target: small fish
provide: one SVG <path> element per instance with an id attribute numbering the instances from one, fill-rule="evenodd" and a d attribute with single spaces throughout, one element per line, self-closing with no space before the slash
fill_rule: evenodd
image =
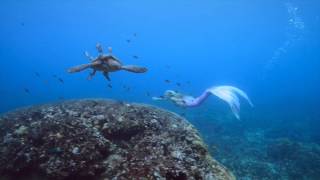
<path id="1" fill-rule="evenodd" d="M 129 43 L 132 41 L 129 39 L 127 39 L 126 42 Z"/>
<path id="2" fill-rule="evenodd" d="M 40 78 L 40 74 L 38 72 L 34 72 L 35 76 L 39 78 Z"/>
<path id="3" fill-rule="evenodd" d="M 66 99 L 62 96 L 59 96 L 58 98 L 59 100 L 63 100 Z"/>
<path id="4" fill-rule="evenodd" d="M 167 80 L 164 81 L 167 83 L 171 83 L 171 81 L 167 79 Z"/>
<path id="5" fill-rule="evenodd" d="M 175 84 L 180 87 L 181 85 L 182 84 L 178 82 L 178 83 Z"/>
<path id="6" fill-rule="evenodd" d="M 53 76 L 54 78 L 58 78 L 58 76 L 54 74 Z"/>
<path id="7" fill-rule="evenodd" d="M 46 80 L 43 81 L 44 84 L 48 84 L 48 81 Z"/>
<path id="8" fill-rule="evenodd" d="M 139 57 L 135 55 L 131 56 L 135 59 L 139 59 Z"/>
<path id="9" fill-rule="evenodd" d="M 188 85 L 192 83 L 190 81 L 186 81 L 186 85 L 187 83 Z"/>
<path id="10" fill-rule="evenodd" d="M 170 65 L 166 65 L 165 68 L 170 69 L 171 69 L 171 66 Z"/>
<path id="11" fill-rule="evenodd" d="M 111 89 L 112 89 L 112 85 L 110 84 L 106 85 Z"/>
<path id="12" fill-rule="evenodd" d="M 164 96 L 162 95 L 158 97 L 160 97 L 160 98 L 164 99 Z"/>
<path id="13" fill-rule="evenodd" d="M 182 113 L 180 114 L 182 117 L 186 117 L 186 113 Z"/>
<path id="14" fill-rule="evenodd" d="M 148 92 L 146 92 L 146 96 L 150 97 L 152 95 Z"/>
<path id="15" fill-rule="evenodd" d="M 64 84 L 64 80 L 62 78 L 58 78 L 58 81 L 63 84 Z"/>
<path id="16" fill-rule="evenodd" d="M 133 36 L 136 37 L 137 35 L 137 33 L 134 33 Z"/>
<path id="17" fill-rule="evenodd" d="M 24 92 L 28 94 L 30 94 L 30 90 L 28 88 L 24 88 Z"/>
<path id="18" fill-rule="evenodd" d="M 23 22 L 21 22 L 20 25 L 23 26 L 26 24 Z"/>

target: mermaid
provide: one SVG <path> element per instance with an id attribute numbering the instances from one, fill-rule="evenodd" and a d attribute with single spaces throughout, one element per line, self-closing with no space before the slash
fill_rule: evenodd
<path id="1" fill-rule="evenodd" d="M 236 118 L 240 120 L 240 104 L 238 96 L 239 95 L 245 99 L 249 103 L 252 108 L 253 104 L 249 98 L 246 93 L 238 88 L 231 86 L 216 86 L 210 88 L 206 90 L 198 97 L 194 97 L 187 95 L 171 90 L 169 90 L 165 91 L 164 95 L 159 97 L 154 97 L 151 99 L 156 100 L 167 100 L 172 102 L 178 106 L 183 107 L 196 107 L 201 105 L 210 95 L 214 95 L 218 97 L 224 101 L 227 102 L 230 107 L 232 112 Z"/>

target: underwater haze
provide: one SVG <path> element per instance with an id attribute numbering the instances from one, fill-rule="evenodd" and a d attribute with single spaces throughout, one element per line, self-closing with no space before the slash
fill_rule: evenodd
<path id="1" fill-rule="evenodd" d="M 320 113 L 319 109 L 320 93 L 320 0 L 270 0 L 266 1 L 246 0 L 163 0 L 159 1 L 137 0 L 90 0 L 47 1 L 33 0 L 26 1 L 10 0 L 1 0 L 0 5 L 0 112 L 4 113 L 22 107 L 80 98 L 106 98 L 120 101 L 144 103 L 164 108 L 177 113 L 189 120 L 200 132 L 213 156 L 234 173 L 237 179 L 247 180 L 260 179 L 320 179 Z M 239 88 L 247 93 L 254 105 L 253 109 L 241 98 L 240 121 L 235 117 L 227 104 L 216 97 L 212 96 L 198 108 L 181 108 L 169 102 L 154 101 L 151 97 L 159 97 L 167 90 L 173 90 L 198 97 L 207 88 L 221 85 L 231 85 Z M 147 67 L 148 72 L 138 74 L 122 71 L 109 73 L 111 81 L 107 80 L 101 73 L 97 73 L 91 80 L 87 80 L 90 70 L 77 73 L 68 73 L 68 68 L 90 62 L 84 54 L 85 50 L 95 58 L 98 54 L 96 43 L 100 43 L 105 51 L 112 46 L 112 53 L 125 64 L 131 64 Z"/>

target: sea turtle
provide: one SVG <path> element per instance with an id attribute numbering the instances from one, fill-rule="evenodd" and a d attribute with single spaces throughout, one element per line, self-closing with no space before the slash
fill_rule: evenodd
<path id="1" fill-rule="evenodd" d="M 101 44 L 97 43 L 96 48 L 99 54 L 96 58 L 90 56 L 88 52 L 85 52 L 85 56 L 92 62 L 90 63 L 81 65 L 73 67 L 68 70 L 69 73 L 74 73 L 82 71 L 89 68 L 93 69 L 93 70 L 88 77 L 89 81 L 95 75 L 97 71 L 101 71 L 105 77 L 106 79 L 110 81 L 109 72 L 113 72 L 121 70 L 124 70 L 135 73 L 143 73 L 147 71 L 147 68 L 134 65 L 123 65 L 121 61 L 119 59 L 112 55 L 112 49 L 110 46 L 108 49 L 109 54 L 104 54 L 103 51 Z"/>

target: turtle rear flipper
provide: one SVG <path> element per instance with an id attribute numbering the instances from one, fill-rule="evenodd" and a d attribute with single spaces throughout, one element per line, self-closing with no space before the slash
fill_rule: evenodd
<path id="1" fill-rule="evenodd" d="M 124 70 L 135 73 L 143 73 L 147 72 L 148 69 L 147 68 L 133 65 L 125 65 L 127 66 L 122 66 L 121 69 Z"/>
<path id="2" fill-rule="evenodd" d="M 89 80 L 90 80 L 94 77 L 92 76 L 95 76 L 97 70 L 94 69 L 89 75 L 87 78 Z"/>
<path id="3" fill-rule="evenodd" d="M 111 81 L 110 77 L 108 72 L 103 72 L 104 77 L 109 81 Z"/>
<path id="4" fill-rule="evenodd" d="M 68 70 L 69 73 L 74 73 L 79 72 L 91 67 L 93 65 L 89 64 L 85 64 L 77 66 L 76 66 L 69 69 Z"/>

